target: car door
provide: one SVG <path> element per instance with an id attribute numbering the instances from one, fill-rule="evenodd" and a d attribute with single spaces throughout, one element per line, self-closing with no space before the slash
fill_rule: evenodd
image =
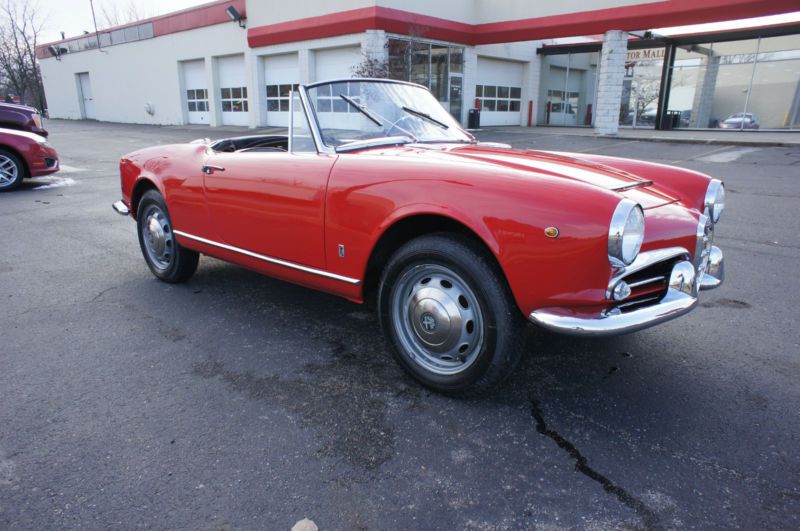
<path id="1" fill-rule="evenodd" d="M 248 151 L 229 153 L 210 153 L 205 162 L 204 186 L 212 230 L 224 244 L 263 255 L 317 268 L 325 268 L 324 237 L 324 206 L 328 177 L 337 156 L 317 152 L 310 135 L 307 141 L 294 141 L 292 151 Z"/>

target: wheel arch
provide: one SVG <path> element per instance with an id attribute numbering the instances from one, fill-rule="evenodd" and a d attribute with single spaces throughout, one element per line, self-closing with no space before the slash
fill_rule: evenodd
<path id="1" fill-rule="evenodd" d="M 31 173 L 27 160 L 23 154 L 17 149 L 7 144 L 0 144 L 0 149 L 7 151 L 11 153 L 17 157 L 21 162 L 23 166 L 24 175 L 23 178 L 27 178 L 30 177 Z"/>
<path id="2" fill-rule="evenodd" d="M 506 286 L 509 286 L 508 280 L 498 260 L 496 246 L 489 243 L 475 230 L 463 222 L 452 217 L 438 213 L 425 212 L 410 214 L 395 220 L 385 228 L 374 244 L 366 266 L 363 285 L 363 293 L 365 300 L 373 298 L 376 293 L 384 267 L 396 250 L 412 239 L 429 234 L 440 233 L 448 233 L 460 236 L 468 240 L 490 258 L 492 267 L 498 272 Z"/>
<path id="3" fill-rule="evenodd" d="M 150 190 L 155 190 L 163 194 L 163 193 L 155 183 L 154 181 L 146 177 L 141 177 L 135 184 L 131 193 L 131 200 L 130 211 L 133 218 L 136 218 L 139 203 L 143 195 Z"/>

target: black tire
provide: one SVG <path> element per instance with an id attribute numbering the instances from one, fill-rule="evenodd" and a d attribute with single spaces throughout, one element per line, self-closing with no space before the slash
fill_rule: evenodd
<path id="1" fill-rule="evenodd" d="M 398 249 L 389 260 L 383 272 L 378 291 L 378 308 L 381 326 L 390 349 L 401 366 L 422 384 L 436 391 L 453 396 L 476 396 L 490 391 L 508 377 L 520 360 L 524 344 L 523 333 L 525 322 L 496 263 L 478 243 L 458 235 L 441 233 L 422 236 L 408 242 Z"/>
<path id="2" fill-rule="evenodd" d="M 166 204 L 160 193 L 155 190 L 149 190 L 142 197 L 137 208 L 137 229 L 140 246 L 143 256 L 152 273 L 160 280 L 171 283 L 181 283 L 189 279 L 197 269 L 199 260 L 199 253 L 180 246 L 173 233 L 171 222 Z"/>
<path id="3" fill-rule="evenodd" d="M 0 192 L 5 191 L 9 191 L 19 187 L 23 179 L 26 175 L 26 167 L 19 157 L 13 153 L 4 149 L 0 149 Z"/>

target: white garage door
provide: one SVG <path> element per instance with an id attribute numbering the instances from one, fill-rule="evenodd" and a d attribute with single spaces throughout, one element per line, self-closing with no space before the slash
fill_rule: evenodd
<path id="1" fill-rule="evenodd" d="M 316 75 L 315 80 L 320 81 L 335 79 L 349 78 L 353 77 L 353 67 L 357 66 L 362 60 L 361 50 L 360 46 L 351 47 L 319 50 L 315 52 Z"/>
<path id="2" fill-rule="evenodd" d="M 481 107 L 481 126 L 516 125 L 521 125 L 522 110 L 521 91 L 523 79 L 523 63 L 479 57 L 477 73 L 476 98 L 480 99 Z"/>
<path id="3" fill-rule="evenodd" d="M 266 89 L 266 126 L 288 127 L 289 121 L 289 105 L 292 91 L 299 82 L 298 53 L 279 55 L 263 57 Z"/>
<path id="4" fill-rule="evenodd" d="M 248 105 L 244 56 L 223 57 L 218 59 L 218 69 L 220 88 L 220 100 L 223 125 L 248 125 Z"/>
<path id="5" fill-rule="evenodd" d="M 183 62 L 183 67 L 184 83 L 186 91 L 185 96 L 185 104 L 187 108 L 188 123 L 193 124 L 209 124 L 209 115 L 207 81 L 205 69 L 205 60 L 200 60 Z"/>

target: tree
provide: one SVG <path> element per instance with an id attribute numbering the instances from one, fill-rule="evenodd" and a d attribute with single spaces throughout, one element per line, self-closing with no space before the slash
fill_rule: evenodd
<path id="1" fill-rule="evenodd" d="M 388 61 L 382 58 L 375 58 L 363 53 L 361 62 L 358 64 L 352 67 L 352 71 L 353 77 L 360 78 L 385 78 L 389 77 L 389 66 Z"/>
<path id="2" fill-rule="evenodd" d="M 0 70 L 3 76 L 6 90 L 15 93 L 23 102 L 32 100 L 34 105 L 40 109 L 46 108 L 40 70 L 36 57 L 36 47 L 44 22 L 35 3 L 24 1 L 20 5 L 19 0 L 5 0 L 0 6 Z"/>
<path id="3" fill-rule="evenodd" d="M 98 21 L 99 27 L 103 29 L 127 24 L 141 20 L 150 16 L 134 0 L 130 0 L 126 6 L 122 7 L 118 4 L 114 3 L 110 5 L 104 4 L 100 6 Z"/>

